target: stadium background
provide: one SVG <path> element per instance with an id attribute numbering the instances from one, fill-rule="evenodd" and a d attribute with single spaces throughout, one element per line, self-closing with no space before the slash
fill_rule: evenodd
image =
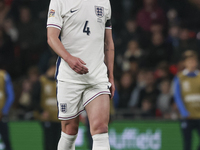
<path id="1" fill-rule="evenodd" d="M 173 78 L 177 73 L 183 69 L 183 63 L 180 58 L 184 51 L 190 49 L 195 50 L 199 55 L 200 45 L 200 0 L 155 0 L 153 5 L 147 0 L 145 5 L 143 0 L 111 0 L 112 11 L 113 34 L 116 52 L 115 57 L 115 73 L 116 91 L 114 99 L 114 104 L 115 110 L 112 114 L 112 120 L 110 124 L 110 140 L 112 149 L 130 150 L 164 150 L 170 149 L 177 150 L 182 149 L 182 138 L 179 122 L 180 116 L 172 96 L 173 92 L 172 83 Z M 32 86 L 38 79 L 41 74 L 45 73 L 48 67 L 48 61 L 52 58 L 56 56 L 48 46 L 46 36 L 46 20 L 49 0 L 0 0 L 0 68 L 8 71 L 12 78 L 15 92 L 15 101 L 10 112 L 10 128 L 11 140 L 14 150 L 36 149 L 38 150 L 43 149 L 43 133 L 40 124 L 36 121 L 34 121 L 32 116 L 31 97 Z M 76 147 L 82 150 L 86 149 L 87 141 L 85 134 L 85 126 L 82 124 L 80 128 L 79 136 Z M 196 149 L 198 140 L 194 132 L 193 148 Z M 0 149 L 3 149 L 3 143 L 0 143 Z"/>

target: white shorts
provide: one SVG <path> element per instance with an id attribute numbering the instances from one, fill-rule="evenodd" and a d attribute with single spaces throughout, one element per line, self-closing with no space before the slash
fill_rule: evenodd
<path id="1" fill-rule="evenodd" d="M 105 94 L 110 94 L 110 90 L 109 89 L 111 85 L 109 82 L 97 84 L 98 85 L 90 85 L 78 84 L 61 81 L 57 81 L 57 90 L 58 110 L 58 119 L 63 120 L 69 120 L 74 118 L 80 115 L 84 110 L 85 106 L 91 102 L 93 100 L 100 95 Z"/>

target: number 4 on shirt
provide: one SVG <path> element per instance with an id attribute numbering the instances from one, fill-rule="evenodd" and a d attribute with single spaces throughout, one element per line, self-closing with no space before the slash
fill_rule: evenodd
<path id="1" fill-rule="evenodd" d="M 86 21 L 84 27 L 83 32 L 87 34 L 89 37 L 90 32 L 90 28 L 88 26 L 87 28 L 88 21 Z"/>

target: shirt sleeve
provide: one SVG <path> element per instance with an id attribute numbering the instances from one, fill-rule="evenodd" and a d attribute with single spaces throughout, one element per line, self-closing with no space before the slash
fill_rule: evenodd
<path id="1" fill-rule="evenodd" d="M 51 0 L 48 13 L 47 28 L 49 27 L 53 27 L 61 30 L 62 28 L 63 21 L 62 12 L 62 5 L 60 1 L 58 0 Z"/>
<path id="2" fill-rule="evenodd" d="M 106 26 L 106 29 L 112 29 L 112 25 L 111 20 L 107 20 L 106 24 L 105 28 Z"/>
<path id="3" fill-rule="evenodd" d="M 8 115 L 10 108 L 12 105 L 14 101 L 14 92 L 12 82 L 10 77 L 9 74 L 6 74 L 5 79 L 5 85 L 6 97 L 6 101 L 4 106 L 2 110 L 3 115 Z"/>
<path id="4" fill-rule="evenodd" d="M 179 79 L 178 77 L 175 77 L 174 82 L 174 98 L 177 106 L 179 110 L 182 117 L 188 117 L 189 115 L 189 113 L 185 107 L 184 103 L 183 102 L 181 94 L 181 90 L 180 86 Z"/>
<path id="5" fill-rule="evenodd" d="M 109 6 L 108 13 L 106 17 L 106 24 L 105 25 L 106 29 L 112 29 L 111 16 L 111 8 L 110 3 L 109 1 Z"/>

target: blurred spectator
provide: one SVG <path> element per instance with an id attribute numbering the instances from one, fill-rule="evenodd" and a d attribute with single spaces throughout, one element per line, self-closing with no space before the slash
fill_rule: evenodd
<path id="1" fill-rule="evenodd" d="M 135 107 L 133 108 L 137 107 L 138 102 L 139 98 L 139 94 L 141 91 L 145 86 L 146 85 L 145 80 L 146 71 L 142 69 L 141 69 L 138 74 L 137 77 L 136 81 L 136 85 L 131 94 L 130 100 L 129 103 L 129 107 Z"/>
<path id="2" fill-rule="evenodd" d="M 14 69 L 10 67 L 12 67 L 11 64 L 13 64 L 14 55 L 14 51 L 13 44 L 9 36 L 5 33 L 4 29 L 0 27 L 0 68 L 7 70 L 7 71 L 12 72 L 12 69 Z"/>
<path id="3" fill-rule="evenodd" d="M 145 118 L 151 117 L 155 117 L 155 111 L 152 103 L 152 99 L 149 97 L 144 97 L 143 101 L 142 99 L 141 109 L 142 113 L 141 111 L 141 116 Z"/>
<path id="4" fill-rule="evenodd" d="M 19 99 L 19 106 L 18 106 L 20 110 L 18 115 L 20 119 L 24 119 L 28 120 L 33 118 L 32 110 L 32 106 L 31 93 L 34 88 L 33 85 L 38 81 L 39 75 L 38 68 L 36 67 L 31 67 L 28 72 L 27 75 L 27 77 L 22 80 L 22 87 L 21 91 L 22 89 Z"/>
<path id="5" fill-rule="evenodd" d="M 0 0 L 0 26 L 2 26 L 4 22 L 4 20 L 6 17 L 8 13 L 10 8 L 6 5 L 5 0 Z"/>
<path id="6" fill-rule="evenodd" d="M 167 42 L 171 44 L 174 49 L 178 48 L 179 44 L 179 34 L 180 30 L 179 26 L 174 25 L 176 26 L 171 26 L 169 29 L 168 35 Z"/>
<path id="7" fill-rule="evenodd" d="M 141 59 L 143 55 L 143 52 L 139 46 L 137 41 L 131 40 L 128 44 L 128 48 L 125 53 L 124 56 L 123 64 L 122 69 L 125 71 L 131 70 L 132 74 L 136 73 L 137 71 L 137 67 L 138 63 L 136 62 L 140 62 Z"/>
<path id="8" fill-rule="evenodd" d="M 180 7 L 179 12 L 180 10 L 181 17 L 180 17 L 181 19 L 181 23 L 185 25 L 188 28 L 194 30 L 199 30 L 200 28 L 200 18 L 199 20 L 200 13 L 199 0 L 185 0 L 187 1 L 183 1 L 179 7 Z"/>
<path id="9" fill-rule="evenodd" d="M 20 107 L 23 111 L 20 113 L 22 113 L 22 117 L 20 114 L 20 119 L 28 119 L 30 118 L 26 118 L 26 112 L 27 114 L 30 110 L 31 102 L 31 97 L 30 93 L 32 89 L 31 84 L 31 83 L 28 79 L 24 79 L 22 83 L 22 91 L 21 95 L 19 99 L 19 103 Z"/>
<path id="10" fill-rule="evenodd" d="M 156 33 L 160 34 L 158 33 L 163 33 L 163 29 L 164 31 L 163 26 L 163 25 L 158 22 L 153 22 L 150 27 L 150 30 L 152 34 L 158 34 Z"/>
<path id="11" fill-rule="evenodd" d="M 190 35 L 190 30 L 186 28 L 184 28 L 184 27 L 180 29 L 180 33 L 179 36 L 180 40 L 179 43 L 179 47 L 176 49 L 175 50 L 173 55 L 174 57 L 174 62 L 178 62 L 176 61 L 180 60 L 181 57 L 184 52 L 189 49 L 192 49 L 197 52 L 198 55 L 199 53 L 199 51 L 197 47 L 197 41 L 193 38 L 195 37 L 190 37 L 191 33 Z"/>
<path id="12" fill-rule="evenodd" d="M 4 27 L 5 31 L 7 34 L 8 35 L 11 37 L 12 42 L 16 43 L 18 40 L 18 31 L 14 24 L 12 19 L 10 18 L 6 18 L 8 19 L 5 19 L 4 23 Z"/>
<path id="13" fill-rule="evenodd" d="M 129 60 L 129 66 L 130 66 L 129 70 L 132 76 L 135 77 L 136 77 L 136 76 L 138 72 L 139 65 L 139 61 L 133 57 L 132 56 Z"/>
<path id="14" fill-rule="evenodd" d="M 145 31 L 150 31 L 150 29 L 152 22 L 156 21 L 157 22 L 163 25 L 164 27 L 166 24 L 166 19 L 165 15 L 163 11 L 157 4 L 157 0 L 143 0 L 144 4 L 144 8 L 139 11 L 137 15 L 137 20 L 138 26 L 139 26 Z"/>
<path id="15" fill-rule="evenodd" d="M 32 85 L 36 82 L 38 81 L 39 75 L 40 73 L 37 66 L 33 66 L 31 67 L 30 67 L 27 73 L 28 77 L 28 79 Z"/>
<path id="16" fill-rule="evenodd" d="M 11 145 L 9 137 L 9 128 L 7 123 L 8 121 L 8 117 L 10 109 L 11 106 L 14 100 L 14 93 L 11 79 L 8 73 L 2 70 L 0 70 L 0 133 L 2 137 L 3 141 L 5 144 L 5 150 L 12 150 Z"/>
<path id="17" fill-rule="evenodd" d="M 180 118 L 180 115 L 178 114 L 180 114 L 177 107 L 176 103 L 175 103 L 173 98 L 172 97 L 171 102 L 170 108 L 169 112 L 164 114 L 164 118 L 167 119 L 169 119 L 176 120 Z"/>
<path id="18" fill-rule="evenodd" d="M 160 94 L 158 95 L 157 104 L 157 110 L 158 108 L 161 112 L 163 116 L 170 110 L 171 102 L 172 94 L 171 96 L 170 89 L 171 85 L 170 84 L 170 80 L 166 79 L 165 79 L 161 81 L 160 86 Z"/>
<path id="19" fill-rule="evenodd" d="M 166 110 L 165 113 L 162 114 L 162 118 L 166 119 L 170 120 L 168 119 L 176 120 L 180 118 L 179 112 L 176 104 L 174 101 L 173 97 L 171 97 L 170 101 L 170 105 L 168 106 L 170 106 L 167 112 Z"/>
<path id="20" fill-rule="evenodd" d="M 19 33 L 19 44 L 21 52 L 20 54 L 21 56 L 21 60 L 22 72 L 26 72 L 27 68 L 32 65 L 34 65 L 38 62 L 39 56 L 43 49 L 42 45 L 45 45 L 43 44 L 44 40 L 43 35 L 41 31 L 42 31 L 38 23 L 32 19 L 32 16 L 29 8 L 27 7 L 21 7 L 20 10 L 20 18 L 19 22 L 17 26 Z"/>
<path id="21" fill-rule="evenodd" d="M 177 66 L 177 73 L 182 71 L 185 67 L 184 62 L 185 61 L 181 60 L 177 63 L 176 68 Z M 175 75 L 176 75 L 176 74 L 175 73 Z"/>
<path id="22" fill-rule="evenodd" d="M 133 0 L 123 0 L 122 3 L 123 7 L 124 15 L 126 18 L 123 19 L 126 19 L 131 17 L 131 13 L 133 8 L 133 3 L 135 3 L 135 1 Z"/>
<path id="23" fill-rule="evenodd" d="M 199 8 L 200 8 L 200 1 L 198 0 L 189 0 L 189 1 Z"/>
<path id="24" fill-rule="evenodd" d="M 159 63 L 155 71 L 155 75 L 157 83 L 160 83 L 162 80 L 167 78 L 171 80 L 173 77 L 173 76 L 169 71 L 169 67 L 167 63 L 166 62 L 162 62 L 160 63 Z"/>
<path id="25" fill-rule="evenodd" d="M 191 32 L 190 30 L 186 28 L 182 28 L 180 31 L 180 45 L 179 49 L 180 49 L 179 51 L 183 53 L 184 52 L 188 49 L 192 49 L 196 51 L 197 49 L 197 45 L 195 40 L 194 38 L 196 37 L 191 37 L 190 34 L 191 36 L 190 32 Z"/>
<path id="26" fill-rule="evenodd" d="M 137 104 L 136 106 L 141 109 L 142 107 L 142 101 L 147 97 L 149 97 L 151 101 L 152 105 L 152 108 L 153 106 L 155 111 L 155 108 L 158 96 L 160 92 L 159 91 L 156 87 L 155 82 L 154 72 L 150 70 L 146 72 L 145 77 L 145 86 L 140 92 L 138 97 Z"/>
<path id="27" fill-rule="evenodd" d="M 170 26 L 174 25 L 178 25 L 180 21 L 178 17 L 178 12 L 174 9 L 170 9 L 167 13 L 168 23 Z"/>
<path id="28" fill-rule="evenodd" d="M 56 68 L 56 65 L 55 60 L 57 60 L 53 58 L 49 60 L 49 65 L 48 69 L 44 75 L 40 76 L 39 81 L 36 82 L 33 87 L 32 94 L 32 99 L 35 111 L 35 118 L 40 121 L 41 121 L 44 132 L 44 136 L 45 138 L 44 140 L 45 150 L 53 150 L 57 149 L 57 144 L 59 140 L 60 136 L 61 129 L 60 122 L 57 117 L 57 113 L 58 111 L 57 107 L 56 92 L 56 82 L 54 76 Z"/>
<path id="29" fill-rule="evenodd" d="M 133 85 L 134 81 L 130 73 L 128 72 L 124 72 L 126 73 L 123 73 L 121 78 L 120 81 L 119 97 L 119 104 L 118 108 L 128 108 L 128 104 L 130 99 L 131 93 L 133 89 L 134 83 Z"/>
<path id="30" fill-rule="evenodd" d="M 14 0 L 4 0 L 6 6 L 10 7 L 13 1 Z"/>
<path id="31" fill-rule="evenodd" d="M 124 54 L 125 51 L 124 50 L 127 46 L 128 42 L 131 40 L 139 41 L 140 44 L 141 42 L 141 41 L 143 37 L 142 38 L 142 33 L 139 29 L 137 25 L 137 24 L 136 20 L 130 19 L 126 21 L 125 26 L 125 27 L 120 33 L 119 39 L 116 40 L 117 47 L 121 47 L 120 48 L 121 51 L 117 51 L 117 54 Z"/>
<path id="32" fill-rule="evenodd" d="M 143 53 L 140 47 L 139 46 L 138 42 L 134 40 L 132 40 L 128 43 L 128 47 L 124 55 L 125 59 L 127 59 L 127 60 L 132 57 L 137 58 L 135 59 L 139 59 L 142 55 Z"/>
<path id="33" fill-rule="evenodd" d="M 152 43 L 150 47 L 149 48 L 147 58 L 146 57 L 148 64 L 146 64 L 150 67 L 156 67 L 157 63 L 158 65 L 159 63 L 164 61 L 169 62 L 170 58 L 172 52 L 170 46 L 166 44 L 164 40 L 164 35 L 163 37 L 162 33 L 156 33 L 152 35 L 152 40 L 151 38 Z"/>

